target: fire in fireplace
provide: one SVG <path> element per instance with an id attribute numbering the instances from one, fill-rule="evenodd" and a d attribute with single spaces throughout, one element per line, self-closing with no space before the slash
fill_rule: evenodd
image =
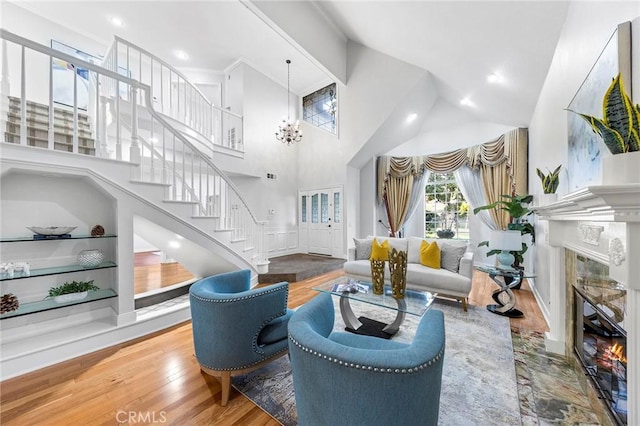
<path id="1" fill-rule="evenodd" d="M 575 305 L 575 313 L 574 348 L 578 358 L 618 424 L 627 425 L 627 379 L 626 334 L 624 326 L 626 291 L 608 277 L 608 267 L 578 255 L 578 274 L 577 281 L 574 285 Z"/>

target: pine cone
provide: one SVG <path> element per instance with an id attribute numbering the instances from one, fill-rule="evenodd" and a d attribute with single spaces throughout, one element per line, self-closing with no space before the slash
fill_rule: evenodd
<path id="1" fill-rule="evenodd" d="M 13 311 L 18 309 L 19 303 L 17 298 L 13 293 L 9 293 L 2 296 L 0 306 L 0 314 L 2 314 Z"/>
<path id="2" fill-rule="evenodd" d="M 97 225 L 93 227 L 91 231 L 91 236 L 93 237 L 97 237 L 102 236 L 106 233 L 105 232 L 104 228 L 100 225 Z"/>

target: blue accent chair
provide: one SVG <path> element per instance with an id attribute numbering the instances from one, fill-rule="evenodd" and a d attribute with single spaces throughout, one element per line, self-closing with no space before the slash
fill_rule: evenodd
<path id="1" fill-rule="evenodd" d="M 222 386 L 222 395 L 221 406 L 227 406 L 231 384 L 231 375 L 244 374 L 288 353 L 287 326 L 293 312 L 287 308 L 289 282 L 283 282 L 256 289 L 250 287 L 251 274 L 249 270 L 240 270 L 212 276 L 199 280 L 190 287 L 190 303 L 195 354 L 202 371 L 219 379 Z"/>
<path id="2" fill-rule="evenodd" d="M 414 340 L 410 344 L 344 332 L 332 332 L 335 312 L 330 294 L 320 294 L 296 311 L 289 323 L 289 354 L 292 368 L 297 414 L 300 425 L 421 425 L 437 425 L 445 344 L 444 317 L 442 311 L 431 309 L 420 320 Z"/>

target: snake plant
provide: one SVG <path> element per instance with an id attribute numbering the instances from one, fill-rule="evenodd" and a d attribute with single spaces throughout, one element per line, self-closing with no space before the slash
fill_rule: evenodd
<path id="1" fill-rule="evenodd" d="M 559 173 L 561 168 L 561 164 L 553 171 L 546 175 L 538 168 L 536 170 L 537 175 L 541 179 L 543 188 L 543 192 L 546 194 L 554 194 L 558 188 L 559 182 Z"/>
<path id="2" fill-rule="evenodd" d="M 600 136 L 605 144 L 612 154 L 619 154 L 640 150 L 640 105 L 633 105 L 629 97 L 624 91 L 621 74 L 618 74 L 613 80 L 606 93 L 603 99 L 603 119 L 568 110 L 578 115 L 588 122 L 594 132 Z"/>

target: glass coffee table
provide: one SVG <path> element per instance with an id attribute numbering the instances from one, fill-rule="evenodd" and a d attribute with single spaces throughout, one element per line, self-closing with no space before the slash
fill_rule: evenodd
<path id="1" fill-rule="evenodd" d="M 346 330 L 354 333 L 374 336 L 388 339 L 397 333 L 407 314 L 421 317 L 430 309 L 437 294 L 424 291 L 406 289 L 405 298 L 397 299 L 392 296 L 391 287 L 385 285 L 383 294 L 379 295 L 373 293 L 371 282 L 360 281 L 347 277 L 341 277 L 335 280 L 313 287 L 314 290 L 340 297 L 340 309 L 342 317 L 346 326 Z M 351 300 L 362 302 L 397 311 L 395 320 L 389 324 L 364 317 L 356 317 L 350 304 Z"/>

